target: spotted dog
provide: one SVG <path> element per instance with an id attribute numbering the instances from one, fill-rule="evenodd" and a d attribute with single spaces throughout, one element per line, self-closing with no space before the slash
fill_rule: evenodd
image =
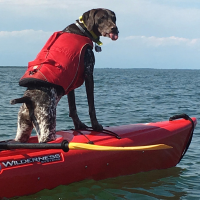
<path id="1" fill-rule="evenodd" d="M 73 121 L 75 129 L 84 129 L 88 127 L 85 124 L 81 122 L 77 114 L 74 90 L 85 82 L 87 96 L 89 108 L 89 113 L 93 130 L 101 130 L 104 128 L 97 121 L 94 103 L 94 87 L 93 72 L 95 61 L 93 50 L 93 41 L 95 44 L 95 50 L 99 52 L 101 49 L 99 45 L 103 45 L 99 40 L 100 36 L 108 37 L 112 40 L 118 40 L 118 29 L 116 25 L 116 17 L 114 11 L 98 8 L 100 9 L 93 9 L 86 12 L 74 23 L 68 26 L 62 31 L 55 32 L 48 40 L 34 61 L 29 62 L 27 70 L 20 80 L 19 85 L 27 88 L 22 98 L 12 100 L 10 104 L 23 103 L 18 114 L 18 126 L 15 141 L 24 143 L 27 142 L 34 127 L 35 129 L 40 143 L 52 141 L 56 139 L 56 106 L 63 95 L 68 95 L 69 115 Z"/>

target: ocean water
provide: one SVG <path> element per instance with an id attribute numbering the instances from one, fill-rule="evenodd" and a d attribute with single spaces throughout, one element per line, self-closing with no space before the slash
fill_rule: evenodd
<path id="1" fill-rule="evenodd" d="M 97 117 L 100 123 L 104 126 L 109 126 L 136 123 L 140 123 L 153 122 L 167 120 L 172 116 L 176 114 L 185 113 L 200 120 L 200 70 L 137 69 L 95 69 L 94 75 L 95 83 L 95 102 Z M 31 199 L 42 200 L 109 200 L 121 200 L 125 199 L 148 200 L 166 199 L 175 200 L 200 200 L 200 126 L 197 124 L 191 144 L 186 154 L 180 163 L 175 167 L 169 169 L 153 171 L 103 180 L 99 181 L 87 180 L 65 186 L 60 186 L 51 190 L 44 190 L 29 196 L 17 198 L 19 200 L 27 200 Z M 9 100 L 23 96 L 25 88 L 17 86 L 19 79 L 25 71 L 25 67 L 0 67 L 0 80 L 1 84 L 0 91 L 0 140 L 11 139 L 15 137 L 17 121 L 17 115 L 20 105 L 10 105 Z M 65 95 L 59 103 L 57 109 L 57 130 L 74 128 L 72 122 L 68 115 L 68 109 L 67 98 Z M 90 127 L 90 123 L 86 96 L 84 85 L 76 90 L 76 96 L 77 108 L 80 119 Z"/>

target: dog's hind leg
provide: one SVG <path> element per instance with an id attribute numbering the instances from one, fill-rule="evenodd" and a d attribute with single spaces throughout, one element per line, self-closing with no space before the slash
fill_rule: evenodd
<path id="1" fill-rule="evenodd" d="M 23 104 L 20 109 L 18 115 L 18 124 L 17 133 L 15 139 L 15 141 L 18 141 L 22 143 L 26 143 L 28 140 L 31 134 L 33 127 L 33 125 L 29 115 L 29 111 L 25 104 Z"/>
<path id="2" fill-rule="evenodd" d="M 38 141 L 39 143 L 48 142 L 56 139 L 56 107 L 58 102 L 62 96 L 63 95 L 58 95 L 56 89 L 54 88 L 47 88 L 47 92 L 40 90 L 34 89 L 36 90 L 27 90 L 22 98 L 12 100 L 11 102 L 12 104 L 19 103 L 24 103 L 20 109 L 18 117 L 18 124 L 17 135 L 15 140 L 21 142 L 27 142 L 30 136 L 32 130 L 34 125 L 34 127 L 38 136 Z"/>
<path id="3" fill-rule="evenodd" d="M 48 142 L 52 141 L 56 139 L 56 108 L 57 104 L 61 97 L 62 96 L 58 95 L 55 89 L 56 88 L 49 88 L 48 94 L 45 92 L 41 91 L 37 91 L 37 97 L 38 101 L 35 104 L 35 106 L 34 113 L 38 123 L 40 132 L 40 136 L 37 131 L 38 130 L 36 130 L 38 137 L 38 141 L 41 143 Z M 40 97 L 40 101 L 39 99 Z"/>
<path id="4" fill-rule="evenodd" d="M 39 125 L 34 114 L 34 106 L 32 101 L 30 97 L 26 96 L 23 96 L 23 97 L 16 99 L 11 100 L 10 103 L 13 105 L 19 103 L 25 103 L 27 108 L 29 112 L 29 116 L 32 123 L 33 123 L 34 127 L 35 128 L 38 135 L 40 135 L 40 130 Z M 18 123 L 18 128 L 20 125 L 18 121 Z"/>

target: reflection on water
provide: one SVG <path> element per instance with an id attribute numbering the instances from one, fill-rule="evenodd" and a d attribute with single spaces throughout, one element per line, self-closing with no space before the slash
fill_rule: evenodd
<path id="1" fill-rule="evenodd" d="M 183 171 L 180 167 L 174 167 L 173 168 L 162 170 L 158 170 L 136 174 L 135 175 L 125 176 L 98 181 L 91 180 L 87 180 L 76 183 L 71 184 L 67 186 L 59 186 L 52 190 L 44 190 L 36 194 L 26 197 L 16 198 L 19 200 L 29 200 L 34 199 L 39 200 L 54 199 L 87 200 L 111 200 L 134 199 L 146 199 L 150 200 L 157 199 L 180 199 L 185 196 L 188 192 L 183 189 L 179 179 Z"/>

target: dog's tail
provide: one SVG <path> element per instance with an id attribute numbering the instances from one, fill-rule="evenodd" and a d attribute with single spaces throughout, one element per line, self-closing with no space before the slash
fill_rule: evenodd
<path id="1" fill-rule="evenodd" d="M 31 120 L 35 127 L 37 134 L 40 135 L 40 132 L 39 125 L 34 114 L 34 106 L 33 102 L 30 97 L 26 96 L 24 96 L 24 97 L 16 99 L 14 99 L 10 101 L 11 105 L 13 105 L 19 103 L 25 103 L 29 111 L 29 115 Z"/>
<path id="2" fill-rule="evenodd" d="M 24 103 L 29 106 L 32 107 L 33 107 L 33 104 L 30 97 L 26 96 L 24 96 L 24 97 L 16 99 L 14 99 L 10 101 L 11 105 L 13 105 L 19 103 Z"/>

